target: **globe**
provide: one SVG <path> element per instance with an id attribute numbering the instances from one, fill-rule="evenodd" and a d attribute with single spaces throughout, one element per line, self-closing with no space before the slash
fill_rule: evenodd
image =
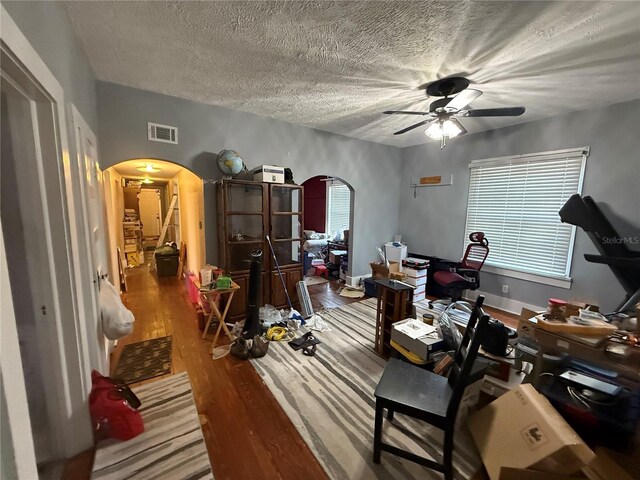
<path id="1" fill-rule="evenodd" d="M 226 149 L 221 151 L 218 155 L 217 160 L 218 166 L 221 172 L 226 175 L 235 175 L 241 172 L 244 168 L 244 164 L 242 159 L 239 153 L 233 150 Z"/>

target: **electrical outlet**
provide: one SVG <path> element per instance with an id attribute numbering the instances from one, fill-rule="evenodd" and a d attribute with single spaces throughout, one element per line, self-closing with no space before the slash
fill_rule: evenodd
<path id="1" fill-rule="evenodd" d="M 509 286 L 507 284 L 503 284 L 502 287 L 502 293 L 507 294 L 509 291 Z"/>

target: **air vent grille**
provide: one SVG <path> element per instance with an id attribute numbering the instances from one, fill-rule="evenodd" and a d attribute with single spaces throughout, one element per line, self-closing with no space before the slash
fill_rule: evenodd
<path id="1" fill-rule="evenodd" d="M 165 143 L 178 144 L 178 131 L 177 127 L 154 123 L 148 122 L 148 140 L 153 141 Z"/>

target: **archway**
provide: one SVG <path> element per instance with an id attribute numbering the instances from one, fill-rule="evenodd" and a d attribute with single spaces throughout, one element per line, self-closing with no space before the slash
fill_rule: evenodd
<path id="1" fill-rule="evenodd" d="M 122 161 L 107 168 L 104 173 L 105 198 L 113 272 L 119 272 L 118 262 L 122 261 L 128 268 L 148 263 L 153 254 L 153 250 L 158 243 L 174 242 L 179 246 L 184 242 L 187 252 L 185 268 L 197 272 L 206 262 L 204 228 L 204 200 L 203 179 L 188 168 L 171 161 L 153 158 L 136 158 Z M 120 248 L 121 256 L 116 250 Z"/>
<path id="2" fill-rule="evenodd" d="M 318 175 L 305 180 L 301 185 L 305 186 L 304 201 L 305 207 L 304 228 L 306 237 L 304 246 L 305 266 L 305 276 L 313 258 L 318 257 L 323 258 L 338 279 L 345 281 L 351 275 L 353 258 L 353 234 L 355 193 L 353 187 L 340 177 L 327 175 Z M 344 254 L 347 258 L 346 269 L 342 267 Z M 346 252 L 345 254 L 331 253 L 332 252 Z M 333 267 L 338 267 L 337 275 Z"/>

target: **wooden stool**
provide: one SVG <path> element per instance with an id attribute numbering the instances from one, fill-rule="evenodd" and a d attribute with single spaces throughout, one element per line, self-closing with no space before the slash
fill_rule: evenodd
<path id="1" fill-rule="evenodd" d="M 326 278 L 328 278 L 328 270 L 326 266 L 324 265 L 318 265 L 314 267 L 315 269 L 315 275 L 318 276 L 323 276 Z"/>

